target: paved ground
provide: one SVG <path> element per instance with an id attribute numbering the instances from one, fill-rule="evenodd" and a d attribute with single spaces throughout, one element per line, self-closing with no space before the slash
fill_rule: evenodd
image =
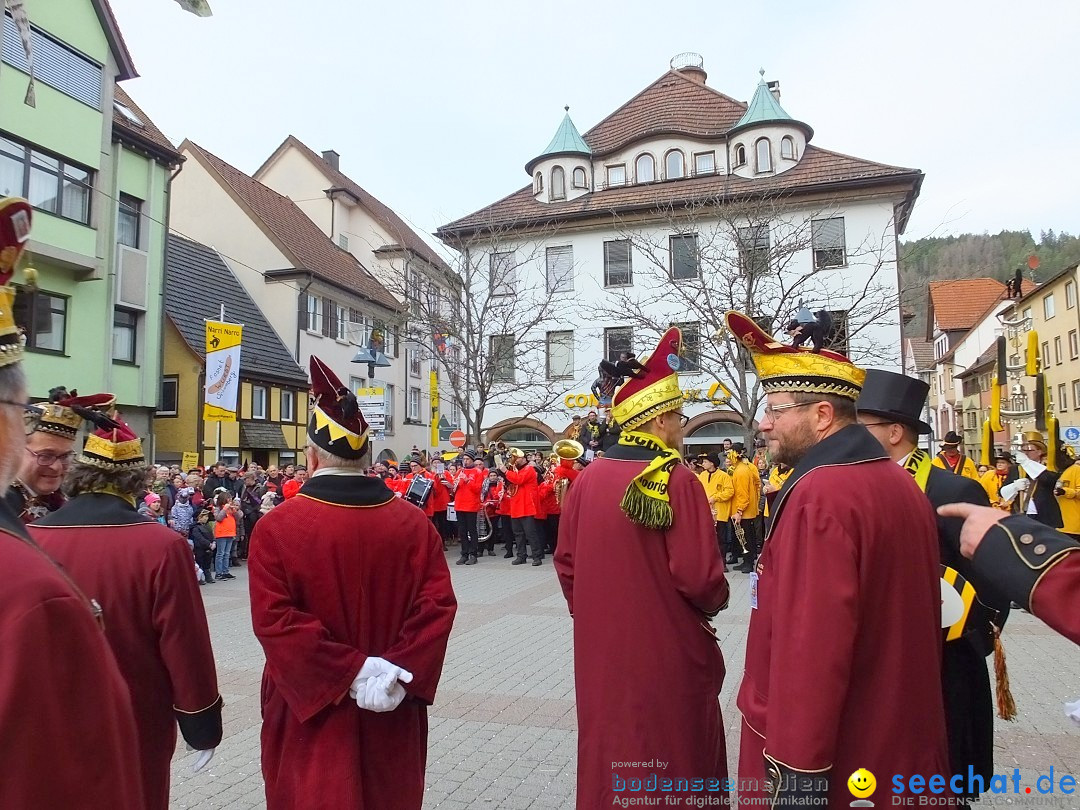
<path id="1" fill-rule="evenodd" d="M 551 565 L 511 567 L 501 556 L 467 568 L 450 565 L 460 605 L 437 701 L 431 712 L 426 810 L 573 808 L 576 742 L 570 622 Z M 193 776 L 186 769 L 191 755 L 181 747 L 174 764 L 172 808 L 264 808 L 259 762 L 259 683 L 262 667 L 262 651 L 251 634 L 245 569 L 240 568 L 236 580 L 203 587 L 225 703 L 226 737 L 207 771 Z M 1020 768 L 1024 785 L 1053 766 L 1056 780 L 1064 773 L 1080 775 L 1080 729 L 1064 719 L 1063 701 L 1080 698 L 1080 651 L 1028 615 L 1014 614 L 1006 638 L 1010 675 L 1020 715 L 1015 723 L 998 723 L 997 772 Z M 746 576 L 732 572 L 732 604 L 715 622 L 730 673 L 722 696 L 732 770 L 737 749 L 738 716 L 733 702 L 742 664 L 749 608 Z M 1080 808 L 1080 792 L 1069 798 L 1059 795 L 1058 808 Z M 1025 797 L 997 797 L 1015 807 L 1037 806 Z"/>

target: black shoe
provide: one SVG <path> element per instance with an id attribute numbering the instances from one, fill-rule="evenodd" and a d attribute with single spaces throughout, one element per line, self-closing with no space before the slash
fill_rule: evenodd
<path id="1" fill-rule="evenodd" d="M 519 565 L 524 564 L 527 562 L 527 558 L 517 558 L 513 560 L 512 565 Z"/>
<path id="2" fill-rule="evenodd" d="M 746 562 L 738 566 L 736 566 L 734 570 L 744 573 L 751 573 L 754 569 L 754 562 Z"/>
<path id="3" fill-rule="evenodd" d="M 446 542 L 444 541 L 442 544 L 443 552 L 448 551 L 448 546 Z"/>
<path id="4" fill-rule="evenodd" d="M 456 565 L 463 565 L 467 563 L 468 561 L 468 557 L 463 555 L 456 561 Z"/>
<path id="5" fill-rule="evenodd" d="M 495 557 L 496 553 L 493 549 L 489 549 L 487 552 L 487 556 Z"/>
<path id="6" fill-rule="evenodd" d="M 465 564 L 468 565 L 477 565 L 477 557 L 474 555 L 470 555 L 467 560 Z"/>
<path id="7" fill-rule="evenodd" d="M 514 552 L 510 551 L 508 551 L 503 555 L 504 559 L 510 559 L 514 557 Z"/>
<path id="8" fill-rule="evenodd" d="M 539 566 L 543 564 L 543 563 L 542 559 L 535 559 L 531 562 L 532 566 Z"/>
<path id="9" fill-rule="evenodd" d="M 221 580 L 222 579 L 235 579 L 235 576 L 230 573 L 225 573 L 218 575 L 217 579 Z"/>

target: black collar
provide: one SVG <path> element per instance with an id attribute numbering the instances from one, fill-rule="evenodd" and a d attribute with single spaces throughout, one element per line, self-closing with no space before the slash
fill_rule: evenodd
<path id="1" fill-rule="evenodd" d="M 122 526 L 143 524 L 153 522 L 138 513 L 131 504 L 119 497 L 105 493 L 85 493 L 67 502 L 65 506 L 35 522 L 35 526 L 70 527 L 95 526 Z"/>
<path id="2" fill-rule="evenodd" d="M 305 482 L 297 495 L 334 505 L 350 507 L 372 507 L 384 505 L 394 500 L 396 496 L 380 478 L 357 475 L 319 475 L 311 478 Z"/>
<path id="3" fill-rule="evenodd" d="M 791 471 L 778 494 L 775 507 L 770 510 L 772 517 L 772 526 L 775 526 L 786 497 L 805 475 L 820 467 L 833 466 L 842 466 L 889 459 L 880 444 L 864 426 L 853 423 L 812 446 Z"/>
<path id="4" fill-rule="evenodd" d="M 635 445 L 631 445 L 615 444 L 606 452 L 604 457 L 615 460 L 638 461 L 651 462 L 656 458 L 656 454 L 652 451 L 646 448 Z"/>

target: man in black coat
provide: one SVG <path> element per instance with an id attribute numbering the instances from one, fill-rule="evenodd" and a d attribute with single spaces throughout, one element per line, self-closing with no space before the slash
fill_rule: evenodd
<path id="1" fill-rule="evenodd" d="M 1010 601 L 974 572 L 970 563 L 960 552 L 961 519 L 937 517 L 943 574 L 943 603 L 943 624 L 947 627 L 943 655 L 942 679 L 945 702 L 951 773 L 967 775 L 969 767 L 988 784 L 993 773 L 993 700 L 985 657 L 994 649 L 995 625 L 999 630 L 1006 618 Z M 988 495 L 977 481 L 935 467 L 929 454 L 917 447 L 918 436 L 930 433 L 930 427 L 919 418 L 930 386 L 920 380 L 890 372 L 869 370 L 857 405 L 859 422 L 869 429 L 892 459 L 909 470 L 934 507 L 957 502 L 989 506 Z M 962 595 L 965 581 L 975 588 L 976 597 L 966 609 Z M 977 798 L 977 793 L 963 795 L 964 799 Z"/>
<path id="2" fill-rule="evenodd" d="M 1037 431 L 1025 431 L 1022 436 L 1023 442 L 1016 456 L 1017 465 L 1026 477 L 1010 476 L 1001 488 L 1001 500 L 1012 500 L 1012 513 L 1024 514 L 1052 528 L 1060 529 L 1063 525 L 1060 509 L 1054 490 L 1060 474 L 1047 466 L 1047 447 L 1042 434 Z"/>

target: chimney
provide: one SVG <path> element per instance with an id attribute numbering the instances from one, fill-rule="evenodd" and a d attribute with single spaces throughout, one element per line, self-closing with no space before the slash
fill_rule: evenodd
<path id="1" fill-rule="evenodd" d="M 771 93 L 776 101 L 779 102 L 780 100 L 780 90 L 778 81 L 774 80 L 767 83 L 768 88 Z"/>
<path id="2" fill-rule="evenodd" d="M 339 162 L 340 156 L 335 150 L 326 150 L 322 152 L 322 159 L 331 166 L 335 170 L 339 170 Z"/>
<path id="3" fill-rule="evenodd" d="M 707 79 L 707 74 L 703 65 L 703 58 L 698 53 L 687 52 L 674 56 L 670 62 L 670 67 L 695 83 L 704 86 Z"/>

